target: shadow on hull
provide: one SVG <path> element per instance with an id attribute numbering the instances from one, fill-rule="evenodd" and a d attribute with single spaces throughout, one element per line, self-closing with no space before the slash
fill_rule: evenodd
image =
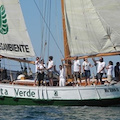
<path id="1" fill-rule="evenodd" d="M 44 106 L 48 105 L 63 106 L 99 106 L 103 107 L 112 106 L 120 106 L 120 98 L 111 99 L 97 100 L 43 100 L 37 99 L 39 100 L 31 99 L 15 98 L 10 97 L 6 97 L 2 96 L 1 98 L 0 96 L 0 105 L 37 105 Z"/>

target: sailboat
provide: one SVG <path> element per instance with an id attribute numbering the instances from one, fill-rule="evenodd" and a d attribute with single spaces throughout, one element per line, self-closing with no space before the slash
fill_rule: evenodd
<path id="1" fill-rule="evenodd" d="M 119 27 L 120 29 L 119 23 L 120 19 L 119 14 L 120 11 L 119 2 L 114 0 L 107 0 L 103 1 L 95 0 L 61 0 L 62 16 L 64 41 L 65 49 L 64 48 L 65 57 L 63 60 L 68 65 L 70 60 L 73 60 L 75 56 L 79 56 L 79 58 L 84 58 L 115 55 L 120 55 L 120 42 L 119 37 L 120 39 Z M 50 105 L 75 106 L 75 105 L 79 106 L 83 105 L 94 106 L 107 106 L 120 104 L 120 82 L 110 85 L 104 86 L 106 85 L 94 85 L 83 87 L 85 86 L 67 86 L 63 87 L 53 86 L 30 86 L 10 84 L 6 84 L 0 83 L 0 104 L 3 105 Z M 25 58 L 34 57 L 35 55 L 25 24 L 20 5 L 18 0 L 0 0 L 0 57 L 3 58 L 14 60 L 22 62 L 26 62 L 34 64 L 35 63 L 21 58 Z M 71 73 L 71 66 L 69 65 L 65 68 L 67 69 L 67 74 L 70 75 Z"/>

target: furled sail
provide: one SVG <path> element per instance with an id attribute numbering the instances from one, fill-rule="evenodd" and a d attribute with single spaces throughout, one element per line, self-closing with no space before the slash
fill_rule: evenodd
<path id="1" fill-rule="evenodd" d="M 18 58 L 22 58 L 31 57 L 35 56 L 35 55 L 30 39 L 27 31 L 26 28 L 22 12 L 20 5 L 19 0 L 0 0 L 0 55 L 8 57 Z"/>
<path id="2" fill-rule="evenodd" d="M 67 35 L 68 42 L 70 51 L 70 55 L 73 56 L 80 55 L 78 56 L 91 55 L 95 55 L 101 53 L 105 53 L 116 52 L 120 51 L 120 5 L 120 0 L 74 0 L 64 0 L 65 16 L 66 27 Z"/>

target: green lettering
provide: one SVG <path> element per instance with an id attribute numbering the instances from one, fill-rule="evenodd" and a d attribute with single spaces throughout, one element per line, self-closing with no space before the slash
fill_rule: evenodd
<path id="1" fill-rule="evenodd" d="M 0 92 L 2 96 L 3 94 L 3 89 L 1 87 Z"/>
<path id="2" fill-rule="evenodd" d="M 32 97 L 35 97 L 35 92 L 32 91 L 31 94 Z"/>
<path id="3" fill-rule="evenodd" d="M 31 97 L 31 96 L 30 92 L 31 94 L 30 89 L 27 93 L 27 96 L 30 97 Z"/>
<path id="4" fill-rule="evenodd" d="M 22 91 L 19 91 L 19 96 L 23 96 L 24 95 Z"/>
<path id="5" fill-rule="evenodd" d="M 18 89 L 14 89 L 16 96 L 20 96 L 29 97 L 35 97 L 35 92 L 30 90 L 30 89 L 27 91 L 21 91 Z M 6 89 L 6 95 L 8 95 L 8 91 Z"/>
<path id="6" fill-rule="evenodd" d="M 5 88 L 5 95 L 8 95 L 8 92 Z"/>
<path id="7" fill-rule="evenodd" d="M 17 89 L 14 89 L 16 95 L 18 96 L 19 90 L 20 89 L 15 90 Z"/>

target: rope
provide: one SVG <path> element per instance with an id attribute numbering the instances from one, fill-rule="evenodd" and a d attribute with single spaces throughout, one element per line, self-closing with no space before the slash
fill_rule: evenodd
<path id="1" fill-rule="evenodd" d="M 42 56 L 43 50 L 43 43 L 45 42 L 43 42 L 45 34 L 45 31 L 43 23 L 44 23 L 42 20 L 42 26 L 41 39 L 41 49 L 40 56 Z M 43 5 L 43 8 L 42 9 L 44 17 L 45 17 L 46 14 L 47 4 L 45 1 L 45 10 L 43 12 L 44 7 L 44 1 L 42 7 Z M 46 38 L 45 37 L 45 39 L 46 39 Z"/>
<path id="2" fill-rule="evenodd" d="M 44 43 L 44 48 L 42 56 L 43 60 L 44 58 L 45 51 L 47 43 L 47 42 Z"/>
<path id="3" fill-rule="evenodd" d="M 50 33 L 49 31 L 48 40 L 48 58 L 49 56 L 49 47 L 50 37 Z M 51 14 L 49 14 L 49 29 L 50 27 L 51 15 Z M 50 2 L 50 13 L 51 13 L 51 0 Z"/>
<path id="4" fill-rule="evenodd" d="M 34 2 L 41 16 L 44 21 L 44 22 L 50 33 L 50 34 L 52 37 L 54 41 L 60 52 L 63 57 L 64 57 L 64 56 L 61 50 L 54 37 L 46 21 L 44 18 L 43 13 L 42 15 L 41 11 L 38 6 L 35 0 L 34 1 Z"/>

